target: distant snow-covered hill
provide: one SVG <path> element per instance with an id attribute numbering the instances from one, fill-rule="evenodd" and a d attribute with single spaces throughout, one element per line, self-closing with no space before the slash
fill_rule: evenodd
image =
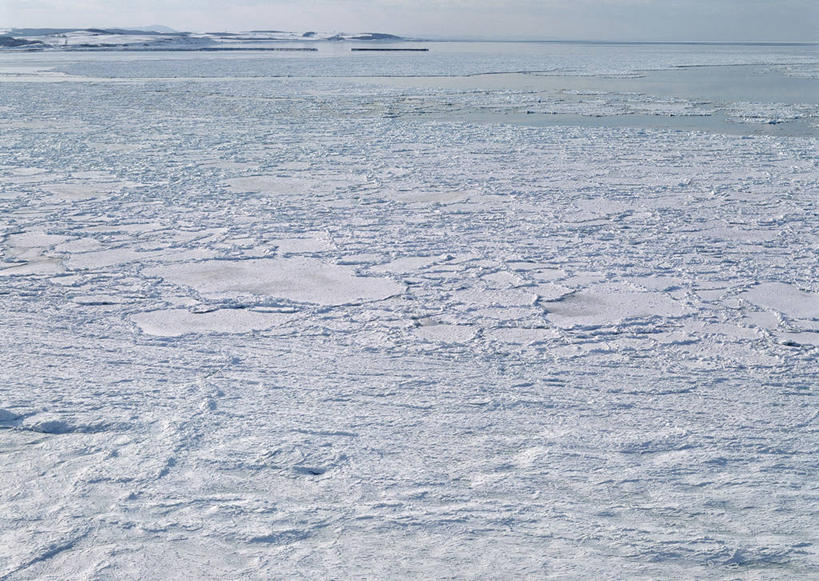
<path id="1" fill-rule="evenodd" d="M 244 32 L 207 32 L 203 33 L 181 32 L 162 26 L 152 26 L 143 28 L 115 29 L 88 28 L 82 29 L 60 28 L 33 28 L 11 29 L 0 35 L 0 48 L 48 49 L 123 50 L 209 50 L 247 48 L 257 48 L 260 44 L 292 41 L 307 42 L 330 41 L 403 41 L 408 39 L 385 33 L 342 33 L 294 32 L 274 30 L 256 30 Z"/>

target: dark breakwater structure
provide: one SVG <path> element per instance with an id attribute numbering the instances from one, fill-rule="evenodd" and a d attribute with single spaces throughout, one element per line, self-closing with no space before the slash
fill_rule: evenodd
<path id="1" fill-rule="evenodd" d="M 427 52 L 430 50 L 427 48 L 386 48 L 363 47 L 359 48 L 351 48 L 351 51 L 356 52 Z"/>

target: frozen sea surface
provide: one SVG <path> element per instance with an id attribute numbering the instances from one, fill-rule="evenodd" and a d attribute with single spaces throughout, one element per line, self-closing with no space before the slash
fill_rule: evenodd
<path id="1" fill-rule="evenodd" d="M 0 579 L 84 578 L 259 578 L 602 578 L 809 579 L 817 571 L 819 301 L 817 95 L 769 88 L 772 76 L 816 83 L 816 47 L 652 47 L 575 47 L 481 48 L 454 45 L 419 55 L 226 55 L 0 54 L 0 569 Z M 685 76 L 694 64 L 735 76 L 753 70 L 747 96 L 709 87 L 708 75 Z M 683 117 L 705 118 L 698 131 L 666 121 Z M 557 122 L 527 121 L 548 114 Z M 517 65 L 544 58 L 540 67 Z"/>

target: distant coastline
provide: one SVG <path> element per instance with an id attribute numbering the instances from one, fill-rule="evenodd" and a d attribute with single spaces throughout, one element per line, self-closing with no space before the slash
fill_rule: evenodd
<path id="1" fill-rule="evenodd" d="M 342 33 L 336 32 L 322 33 L 313 31 L 301 32 L 277 30 L 266 30 L 207 32 L 195 32 L 179 31 L 166 27 L 155 25 L 150 27 L 122 28 L 15 28 L 0 30 L 0 50 L 173 50 L 200 51 L 273 50 L 261 44 L 280 43 L 297 43 L 312 44 L 324 42 L 345 42 L 382 44 L 430 42 L 449 43 L 463 42 L 474 43 L 506 43 L 638 46 L 819 46 L 819 40 L 806 42 L 780 41 L 656 40 L 589 39 L 536 39 L 407 37 L 381 32 Z"/>

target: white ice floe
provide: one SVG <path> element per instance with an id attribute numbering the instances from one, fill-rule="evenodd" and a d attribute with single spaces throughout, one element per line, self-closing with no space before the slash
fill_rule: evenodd
<path id="1" fill-rule="evenodd" d="M 5 254 L 19 263 L 15 264 L 4 264 L 5 268 L 0 268 L 0 276 L 35 274 L 57 274 L 64 270 L 61 260 L 50 251 L 57 245 L 69 238 L 65 236 L 50 234 L 43 231 L 29 231 L 10 235 L 5 240 Z"/>
<path id="2" fill-rule="evenodd" d="M 476 197 L 476 194 L 462 191 L 430 191 L 400 190 L 389 193 L 389 197 L 397 201 L 413 204 L 450 204 L 464 201 L 472 197 Z"/>
<path id="3" fill-rule="evenodd" d="M 46 169 L 35 167 L 12 167 L 10 168 L 4 168 L 5 177 L 4 182 L 10 185 L 20 186 L 24 186 L 28 184 L 40 183 L 54 179 L 54 174 Z"/>
<path id="4" fill-rule="evenodd" d="M 55 251 L 62 253 L 77 253 L 90 252 L 100 250 L 103 246 L 97 239 L 87 237 L 72 240 L 55 245 Z"/>
<path id="5" fill-rule="evenodd" d="M 406 274 L 416 272 L 436 262 L 437 257 L 421 256 L 411 256 L 396 259 L 388 263 L 373 266 L 370 270 L 376 273 L 383 273 Z"/>
<path id="6" fill-rule="evenodd" d="M 131 320 L 146 334 L 163 337 L 176 337 L 188 334 L 209 333 L 245 333 L 253 331 L 268 329 L 283 325 L 294 318 L 294 314 L 251 311 L 242 309 L 222 309 L 199 313 L 183 309 L 170 309 L 139 313 L 131 316 Z"/>
<path id="7" fill-rule="evenodd" d="M 574 292 L 574 289 L 555 283 L 544 283 L 527 288 L 529 289 L 543 301 L 554 301 Z"/>
<path id="8" fill-rule="evenodd" d="M 529 344 L 549 339 L 554 339 L 558 337 L 559 333 L 556 329 L 536 328 L 497 328 L 486 333 L 487 337 L 491 339 L 514 344 Z"/>
<path id="9" fill-rule="evenodd" d="M 86 232 L 97 233 L 126 233 L 135 234 L 158 231 L 166 228 L 161 222 L 133 222 L 129 221 L 119 221 L 100 224 L 95 224 L 86 228 Z"/>
<path id="10" fill-rule="evenodd" d="M 525 284 L 525 280 L 517 274 L 505 271 L 500 271 L 494 273 L 488 274 L 482 277 L 482 280 L 494 288 L 507 288 L 521 286 Z"/>
<path id="11" fill-rule="evenodd" d="M 67 239 L 67 236 L 50 234 L 42 231 L 33 231 L 17 234 L 13 234 L 7 237 L 6 242 L 8 245 L 15 249 L 47 248 L 59 244 Z"/>
<path id="12" fill-rule="evenodd" d="M 61 260 L 57 258 L 40 258 L 17 265 L 7 267 L 0 270 L 0 276 L 6 276 L 38 274 L 41 275 L 62 273 L 65 270 Z"/>
<path id="13" fill-rule="evenodd" d="M 314 183 L 305 179 L 282 177 L 268 175 L 266 176 L 253 176 L 232 178 L 225 181 L 225 184 L 231 192 L 240 193 L 261 193 L 275 195 L 309 195 L 313 193 Z"/>
<path id="14" fill-rule="evenodd" d="M 477 331 L 474 327 L 467 325 L 435 324 L 430 324 L 414 328 L 412 332 L 415 336 L 421 339 L 434 342 L 449 343 L 465 343 L 476 337 Z"/>
<path id="15" fill-rule="evenodd" d="M 222 260 L 183 264 L 146 269 L 142 272 L 148 276 L 157 276 L 179 285 L 192 287 L 206 297 L 234 297 L 248 294 L 252 295 L 277 297 L 299 302 L 334 305 L 382 300 L 402 292 L 403 286 L 385 278 L 357 276 L 352 268 L 329 264 L 318 259 L 302 258 L 279 258 L 235 261 Z"/>
<path id="16" fill-rule="evenodd" d="M 789 332 L 779 333 L 778 336 L 780 340 L 788 344 L 792 344 L 800 346 L 805 346 L 803 345 L 819 347 L 819 331 L 806 331 L 802 332 Z"/>
<path id="17" fill-rule="evenodd" d="M 64 261 L 67 268 L 74 270 L 105 268 L 122 264 L 161 261 L 168 261 L 172 262 L 190 260 L 200 260 L 212 258 L 218 254 L 214 251 L 206 248 L 194 248 L 186 250 L 161 250 L 147 251 L 126 247 L 106 250 L 73 253 Z"/>
<path id="18" fill-rule="evenodd" d="M 327 176 L 313 175 L 295 175 L 291 176 L 271 175 L 261 175 L 229 178 L 223 182 L 229 191 L 240 194 L 253 193 L 274 196 L 325 196 L 330 194 L 337 188 L 362 183 L 366 179 L 355 175 L 333 174 Z"/>
<path id="19" fill-rule="evenodd" d="M 764 282 L 745 292 L 742 296 L 749 302 L 763 308 L 775 310 L 795 319 L 810 319 L 815 320 L 819 319 L 819 294 L 805 292 L 788 284 L 777 282 Z"/>
<path id="20" fill-rule="evenodd" d="M 665 294 L 654 292 L 635 292 L 624 285 L 597 285 L 576 292 L 560 300 L 541 303 L 546 310 L 548 319 L 557 326 L 563 328 L 609 325 L 617 324 L 631 319 L 666 318 L 680 317 L 690 312 L 689 308 Z"/>
<path id="21" fill-rule="evenodd" d="M 452 294 L 452 300 L 462 303 L 471 307 L 480 306 L 501 306 L 508 307 L 534 304 L 538 297 L 534 292 L 527 292 L 531 289 L 486 289 L 477 288 L 467 290 L 457 291 Z"/>
<path id="22" fill-rule="evenodd" d="M 314 236 L 307 236 L 296 238 L 292 238 L 278 239 L 271 242 L 277 249 L 280 254 L 303 254 L 316 253 L 328 251 L 333 248 L 332 242 L 326 233 L 321 233 Z"/>
<path id="23" fill-rule="evenodd" d="M 51 201 L 67 202 L 93 199 L 118 193 L 125 187 L 130 187 L 138 185 L 130 182 L 114 181 L 105 181 L 101 182 L 95 181 L 73 181 L 71 182 L 66 182 L 43 185 L 42 189 L 51 194 Z"/>

